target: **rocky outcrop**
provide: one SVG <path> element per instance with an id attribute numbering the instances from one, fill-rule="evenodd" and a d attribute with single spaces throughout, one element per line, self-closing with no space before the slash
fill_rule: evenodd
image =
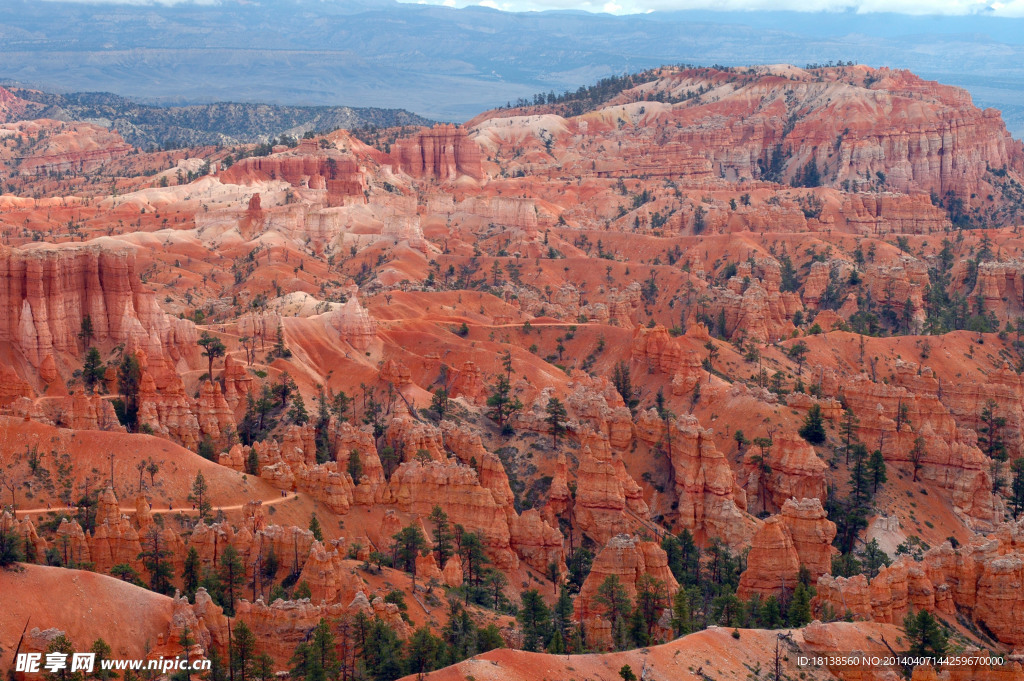
<path id="1" fill-rule="evenodd" d="M 279 180 L 289 183 L 292 187 L 323 191 L 330 197 L 362 197 L 366 187 L 366 180 L 355 156 L 334 151 L 324 151 L 301 148 L 296 151 L 242 159 L 217 175 L 222 183 L 250 185 L 260 182 Z"/>
<path id="2" fill-rule="evenodd" d="M 784 505 L 780 514 L 767 518 L 754 535 L 747 559 L 747 568 L 741 576 L 737 596 L 744 600 L 755 594 L 765 597 L 775 595 L 782 601 L 795 587 L 801 567 L 806 568 L 812 581 L 831 572 L 832 543 L 836 534 L 836 525 L 829 521 L 819 499 L 790 499 Z"/>
<path id="3" fill-rule="evenodd" d="M 823 371 L 822 376 L 826 394 L 842 399 L 860 420 L 858 437 L 871 446 L 880 446 L 887 462 L 898 464 L 906 470 L 910 467 L 910 453 L 917 437 L 923 438 L 924 450 L 917 476 L 949 491 L 956 512 L 969 524 L 981 530 L 994 528 L 1002 515 L 1002 501 L 993 494 L 989 459 L 977 448 L 975 433 L 960 428 L 938 397 L 939 384 L 927 371 L 921 376 L 905 380 L 914 384 L 914 392 L 903 387 L 873 382 L 864 374 L 849 378 L 841 378 L 833 372 Z"/>
<path id="4" fill-rule="evenodd" d="M 442 124 L 427 130 L 423 130 L 412 137 L 398 140 L 393 146 L 391 153 L 392 162 L 397 170 L 417 178 L 429 178 L 441 180 L 452 180 L 462 176 L 468 176 L 475 179 L 482 179 L 484 175 L 481 165 L 482 154 L 479 145 L 469 137 L 463 128 L 449 124 Z"/>
<path id="5" fill-rule="evenodd" d="M 427 517 L 440 500 L 448 500 L 442 505 L 453 524 L 461 524 L 468 530 L 479 531 L 491 560 L 502 570 L 512 570 L 518 565 L 518 559 L 511 548 L 509 523 L 504 509 L 495 500 L 490 490 L 482 486 L 475 470 L 462 464 L 412 461 L 402 463 L 392 475 L 383 501 L 396 505 L 401 511 Z"/>
<path id="6" fill-rule="evenodd" d="M 348 293 L 348 300 L 338 308 L 322 316 L 329 329 L 339 334 L 340 338 L 358 350 L 366 350 L 376 336 L 376 322 L 370 314 L 359 302 L 356 290 L 349 288 Z"/>
<path id="7" fill-rule="evenodd" d="M 673 466 L 677 504 L 676 528 L 691 530 L 700 542 L 716 536 L 736 549 L 751 540 L 758 522 L 746 512 L 747 504 L 746 494 L 739 485 L 725 455 L 716 448 L 710 433 L 702 428 L 695 417 L 687 415 L 669 421 L 670 444 L 665 447 Z M 665 422 L 651 409 L 640 415 L 637 421 L 637 435 L 652 445 L 665 440 Z"/>
<path id="8" fill-rule="evenodd" d="M 781 432 L 775 435 L 771 446 L 767 448 L 762 463 L 760 447 L 752 446 L 747 451 L 744 464 L 748 508 L 762 511 L 777 512 L 789 498 L 809 498 L 825 499 L 827 488 L 825 477 L 827 464 L 819 458 L 814 448 L 802 438 L 794 434 Z"/>
<path id="9" fill-rule="evenodd" d="M 978 537 L 971 543 L 955 549 L 948 542 L 925 553 L 921 561 L 916 562 L 907 556 L 901 556 L 889 567 L 881 569 L 876 577 L 869 582 L 863 575 L 847 579 L 824 576 L 818 580 L 817 596 L 813 604 L 819 613 L 825 610 L 841 614 L 850 611 L 856 618 L 883 622 L 900 623 L 909 610 L 928 609 L 954 619 L 959 613 L 968 615 L 1001 642 L 1016 648 L 1024 645 L 1024 627 L 1017 615 L 1024 606 L 1024 598 L 1019 587 L 1024 575 L 1024 524 L 1001 525 L 996 533 L 987 538 Z"/>
<path id="10" fill-rule="evenodd" d="M 621 534 L 611 538 L 598 554 L 574 604 L 574 618 L 584 624 L 590 643 L 601 645 L 602 620 L 606 621 L 608 608 L 597 599 L 599 587 L 610 577 L 617 577 L 633 603 L 636 599 L 638 583 L 645 574 L 653 579 L 663 607 L 670 607 L 671 600 L 679 586 L 668 566 L 667 554 L 655 542 L 643 541 L 629 535 Z"/>
<path id="11" fill-rule="evenodd" d="M 632 532 L 649 520 L 649 511 L 639 486 L 626 471 L 620 457 L 612 452 L 607 437 L 592 431 L 585 431 L 581 436 L 582 448 L 576 473 L 577 485 L 574 508 L 575 521 L 580 530 L 599 543 L 605 543 L 615 535 Z"/>
<path id="12" fill-rule="evenodd" d="M 154 295 L 141 284 L 134 254 L 127 250 L 110 250 L 93 246 L 77 247 L 0 249 L 0 338 L 0 342 L 10 343 L 33 367 L 40 367 L 47 356 L 54 356 L 60 370 L 70 375 L 71 360 L 85 349 L 79 335 L 84 317 L 90 317 L 93 330 L 92 344 L 111 347 L 123 343 L 129 348 L 142 350 L 150 357 L 162 357 L 180 370 L 188 370 L 189 363 L 198 360 L 195 328 L 191 322 L 170 317 L 159 308 Z"/>

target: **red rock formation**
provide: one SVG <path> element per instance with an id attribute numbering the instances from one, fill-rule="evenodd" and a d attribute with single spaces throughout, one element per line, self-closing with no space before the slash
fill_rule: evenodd
<path id="1" fill-rule="evenodd" d="M 334 151 L 305 153 L 300 150 L 262 157 L 251 157 L 242 159 L 217 175 L 223 183 L 248 185 L 271 180 L 282 180 L 297 188 L 325 190 L 329 197 L 362 197 L 366 187 L 366 180 L 355 156 Z"/>
<path id="2" fill-rule="evenodd" d="M 775 595 L 781 599 L 785 597 L 784 590 L 791 590 L 795 587 L 801 566 L 807 568 L 813 581 L 831 571 L 831 558 L 834 551 L 831 544 L 836 534 L 836 526 L 827 517 L 819 499 L 789 499 L 785 504 L 780 514 L 768 518 L 755 533 L 747 559 L 747 568 L 741 576 L 737 596 L 744 600 L 756 593 L 764 597 Z"/>
<path id="3" fill-rule="evenodd" d="M 54 354 L 69 375 L 70 369 L 63 359 L 80 354 L 83 347 L 78 337 L 83 317 L 89 314 L 94 330 L 94 343 L 103 346 L 125 343 L 130 347 L 143 350 L 151 357 L 161 356 L 184 370 L 198 358 L 195 327 L 190 322 L 170 317 L 160 310 L 153 295 L 140 283 L 134 255 L 128 251 L 116 251 L 87 246 L 70 248 L 0 249 L 0 342 L 11 343 L 32 366 L 39 367 L 47 355 Z"/>
<path id="4" fill-rule="evenodd" d="M 371 315 L 359 302 L 356 292 L 350 289 L 348 301 L 332 312 L 325 314 L 323 318 L 328 327 L 340 335 L 341 339 L 348 343 L 358 350 L 366 350 L 376 336 L 376 323 Z"/>
<path id="5" fill-rule="evenodd" d="M 790 498 L 804 499 L 809 498 L 826 499 L 825 473 L 828 465 L 819 458 L 813 447 L 799 436 L 791 433 L 779 433 L 774 436 L 772 446 L 768 448 L 765 458 L 771 473 L 762 474 L 762 466 L 756 463 L 756 458 L 761 456 L 761 448 L 753 446 L 748 449 L 744 466 L 748 507 L 776 513 Z"/>
<path id="6" fill-rule="evenodd" d="M 413 461 L 402 463 L 392 475 L 384 501 L 395 504 L 400 510 L 427 517 L 440 499 L 447 499 L 444 508 L 453 524 L 462 524 L 466 529 L 480 531 L 490 559 L 501 569 L 510 570 L 518 566 L 518 559 L 511 549 L 509 524 L 503 508 L 497 504 L 491 492 L 480 484 L 476 471 L 462 464 L 446 464 L 433 461 L 425 463 Z"/>
<path id="7" fill-rule="evenodd" d="M 599 543 L 604 543 L 616 535 L 631 532 L 649 521 L 649 510 L 642 496 L 642 490 L 625 470 L 620 459 L 612 453 L 606 437 L 591 431 L 584 431 L 580 437 L 584 441 L 576 474 L 577 486 L 574 509 L 575 520 L 580 530 Z"/>
<path id="8" fill-rule="evenodd" d="M 599 587 L 609 577 L 616 576 L 633 602 L 636 598 L 638 581 L 647 574 L 661 584 L 664 607 L 668 608 L 672 598 L 679 586 L 668 566 L 666 553 L 654 542 L 642 541 L 627 535 L 618 535 L 611 538 L 596 556 L 591 569 L 574 604 L 574 617 L 585 624 L 586 629 L 601 630 L 600 621 L 607 615 L 605 606 L 596 599 Z M 592 634 L 588 632 L 588 640 L 597 643 L 603 637 L 598 633 Z"/>
<path id="9" fill-rule="evenodd" d="M 682 416 L 670 421 L 671 444 L 667 448 L 674 470 L 675 489 L 678 501 L 676 526 L 690 530 L 701 542 L 711 537 L 718 537 L 732 547 L 739 547 L 750 540 L 756 530 L 757 520 L 746 513 L 747 502 L 745 493 L 739 486 L 724 454 L 717 449 L 709 432 L 703 429 L 694 416 Z M 665 429 L 663 420 L 651 409 L 639 416 L 637 422 L 637 436 L 651 444 L 663 441 Z"/>
<path id="10" fill-rule="evenodd" d="M 432 178 L 442 180 L 451 180 L 463 175 L 482 180 L 484 175 L 481 165 L 481 151 L 476 142 L 470 139 L 463 128 L 448 124 L 441 124 L 429 130 L 423 130 L 412 137 L 400 139 L 392 146 L 391 157 L 396 169 L 417 178 Z"/>
<path id="11" fill-rule="evenodd" d="M 814 607 L 819 611 L 827 608 L 839 614 L 849 610 L 858 618 L 899 624 L 909 610 L 930 609 L 952 618 L 958 613 L 967 614 L 1003 643 L 1016 647 L 1024 645 L 1024 625 L 1016 614 L 1024 605 L 1019 583 L 1024 576 L 1024 541 L 1024 527 L 1020 524 L 1005 524 L 989 539 L 980 539 L 954 550 L 948 542 L 925 553 L 922 561 L 916 562 L 904 555 L 869 582 L 863 576 L 847 579 L 825 576 L 819 579 Z"/>
<path id="12" fill-rule="evenodd" d="M 968 523 L 980 529 L 992 529 L 1002 516 L 1002 501 L 991 493 L 990 461 L 975 445 L 975 433 L 960 429 L 938 397 L 938 381 L 925 375 L 914 379 L 915 389 L 913 393 L 902 387 L 873 382 L 864 375 L 840 379 L 832 372 L 823 372 L 825 392 L 835 397 L 842 397 L 860 420 L 859 437 L 867 443 L 880 443 L 887 462 L 909 466 L 909 454 L 918 435 L 924 439 L 924 454 L 918 476 L 950 491 L 955 511 Z M 901 407 L 906 409 L 906 422 L 913 424 L 913 428 L 905 427 L 898 430 L 896 420 Z"/>

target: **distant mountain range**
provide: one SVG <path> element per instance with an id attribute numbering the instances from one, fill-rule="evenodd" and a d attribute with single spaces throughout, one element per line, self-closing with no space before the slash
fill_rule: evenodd
<path id="1" fill-rule="evenodd" d="M 1024 128 L 1024 20 L 983 16 L 917 17 L 889 14 L 694 11 L 618 16 L 573 12 L 509 13 L 478 7 L 459 9 L 376 0 L 333 2 L 286 0 L 259 3 L 225 0 L 215 4 L 125 4 L 5 0 L 0 7 L 0 79 L 58 92 L 107 91 L 150 103 L 183 104 L 235 101 L 289 105 L 403 108 L 433 119 L 464 120 L 485 109 L 540 92 L 572 90 L 606 76 L 669 63 L 717 64 L 804 63 L 838 60 L 911 69 L 925 77 L 968 88 L 979 105 L 1001 108 L 1011 130 L 1020 137 Z"/>
<path id="2" fill-rule="evenodd" d="M 10 92 L 20 98 L 37 104 L 29 117 L 93 122 L 118 131 L 127 142 L 142 148 L 169 146 L 173 147 L 267 141 L 271 137 L 287 134 L 297 137 L 308 131 L 321 132 L 342 128 L 385 127 L 415 125 L 430 125 L 432 121 L 404 110 L 334 106 L 309 107 L 244 103 L 219 103 L 172 106 L 145 105 L 124 97 L 108 93 L 84 93 L 56 94 L 18 87 L 8 87 Z"/>

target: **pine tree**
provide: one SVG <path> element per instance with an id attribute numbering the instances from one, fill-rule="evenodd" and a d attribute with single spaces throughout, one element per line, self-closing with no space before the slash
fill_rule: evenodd
<path id="1" fill-rule="evenodd" d="M 815 403 L 810 408 L 803 424 L 799 431 L 801 437 L 813 445 L 819 445 L 824 443 L 826 439 L 826 434 L 824 428 L 823 418 L 820 406 Z"/>
<path id="2" fill-rule="evenodd" d="M 811 621 L 811 614 L 810 603 L 812 594 L 807 586 L 799 582 L 794 590 L 792 599 L 789 605 L 788 613 L 789 626 L 794 628 L 803 626 Z"/>
<path id="3" fill-rule="evenodd" d="M 219 576 L 224 588 L 226 599 L 223 604 L 225 615 L 234 616 L 235 610 L 235 601 L 241 593 L 241 589 L 245 580 L 245 568 L 237 551 L 230 543 L 224 550 L 220 559 L 220 565 Z"/>
<path id="4" fill-rule="evenodd" d="M 438 421 L 443 420 L 449 409 L 450 401 L 448 391 L 442 387 L 435 390 L 432 395 L 431 404 L 431 408 L 437 416 Z"/>
<path id="5" fill-rule="evenodd" d="M 853 447 L 852 457 L 853 463 L 850 469 L 850 488 L 851 500 L 855 506 L 865 506 L 871 498 L 871 480 L 868 469 L 867 460 L 868 455 L 866 447 L 861 443 L 856 443 Z"/>
<path id="6" fill-rule="evenodd" d="M 134 353 L 125 353 L 118 368 L 117 377 L 118 390 L 121 396 L 120 400 L 113 403 L 121 423 L 127 427 L 130 432 L 136 432 L 138 425 L 138 399 L 141 377 L 141 368 L 137 358 Z"/>
<path id="7" fill-rule="evenodd" d="M 1013 476 L 1011 486 L 1010 504 L 1013 511 L 1014 518 L 1017 519 L 1024 508 L 1024 458 L 1017 458 L 1012 465 Z"/>
<path id="8" fill-rule="evenodd" d="M 315 540 L 322 542 L 324 541 L 324 537 L 321 525 L 317 516 L 314 512 L 311 517 L 308 530 L 310 530 Z"/>
<path id="9" fill-rule="evenodd" d="M 913 476 L 912 481 L 916 482 L 918 479 L 918 473 L 922 467 L 923 459 L 925 455 L 924 444 L 924 440 L 923 436 L 919 435 L 914 438 L 914 444 L 909 453 L 909 457 L 912 465 Z"/>
<path id="10" fill-rule="evenodd" d="M 207 332 L 203 331 L 197 343 L 204 348 L 202 353 L 208 360 L 208 376 L 211 383 L 214 379 L 213 368 L 214 359 L 226 355 L 226 347 L 220 339 L 211 335 Z"/>
<path id="11" fill-rule="evenodd" d="M 182 575 L 182 585 L 184 593 L 189 600 L 194 600 L 195 593 L 199 586 L 201 569 L 200 558 L 195 546 L 191 546 L 188 551 L 184 563 Z"/>
<path id="12" fill-rule="evenodd" d="M 913 656 L 930 656 L 941 657 L 945 655 L 947 644 L 947 638 L 938 622 L 931 613 L 923 609 L 914 614 L 912 611 L 907 613 L 903 623 L 907 639 L 910 645 L 907 654 Z"/>
<path id="13" fill-rule="evenodd" d="M 352 478 L 354 483 L 358 485 L 362 475 L 362 466 L 360 452 L 356 449 L 352 449 L 349 454 L 349 457 L 347 467 L 348 472 Z"/>
<path id="14" fill-rule="evenodd" d="M 557 447 L 557 443 L 558 437 L 566 431 L 565 420 L 567 417 L 567 411 L 565 407 L 557 397 L 550 397 L 546 406 L 546 421 L 551 431 L 553 447 Z"/>
<path id="15" fill-rule="evenodd" d="M 535 588 L 521 593 L 522 604 L 516 616 L 522 629 L 523 643 L 522 649 L 531 652 L 542 650 L 546 647 L 552 634 L 551 629 L 551 614 L 539 592 Z"/>
<path id="16" fill-rule="evenodd" d="M 246 681 L 253 676 L 253 668 L 257 652 L 256 648 L 257 642 L 255 635 L 244 622 L 240 621 L 235 623 L 230 646 L 229 661 L 233 676 L 236 681 Z"/>
<path id="17" fill-rule="evenodd" d="M 296 392 L 292 401 L 292 405 L 288 412 L 288 418 L 294 423 L 298 425 L 305 425 L 309 420 L 309 416 L 304 403 L 301 393 Z"/>
<path id="18" fill-rule="evenodd" d="M 99 351 L 95 347 L 90 347 L 87 351 L 82 370 L 82 379 L 86 390 L 89 394 L 93 394 L 97 385 L 101 383 L 105 375 L 106 368 L 102 362 Z"/>
<path id="19" fill-rule="evenodd" d="M 646 637 L 649 641 L 660 614 L 667 604 L 667 595 L 666 586 L 663 581 L 645 573 L 637 581 L 636 587 L 637 591 L 635 612 L 639 614 L 643 624 Z"/>
<path id="20" fill-rule="evenodd" d="M 881 450 L 876 449 L 871 455 L 868 462 L 868 469 L 872 484 L 872 494 L 876 493 L 879 485 L 888 481 L 885 461 Z"/>
<path id="21" fill-rule="evenodd" d="M 200 518 L 205 519 L 211 511 L 212 507 L 207 495 L 208 491 L 208 486 L 201 471 L 198 471 L 194 480 L 188 499 L 195 504 Z"/>
<path id="22" fill-rule="evenodd" d="M 809 350 L 809 348 L 804 341 L 798 341 L 787 350 L 787 354 L 789 358 L 797 363 L 798 367 L 798 377 L 802 376 L 802 368 Z"/>
<path id="23" fill-rule="evenodd" d="M 598 588 L 595 597 L 595 601 L 603 606 L 605 618 L 611 623 L 613 641 L 618 649 L 626 648 L 627 623 L 632 611 L 632 605 L 628 593 L 616 574 L 607 577 Z"/>
<path id="24" fill-rule="evenodd" d="M 440 506 L 435 504 L 428 519 L 434 523 L 434 529 L 432 533 L 433 539 L 434 549 L 437 559 L 437 565 L 442 568 L 449 557 L 453 554 L 452 545 L 453 536 L 447 515 Z"/>
<path id="25" fill-rule="evenodd" d="M 634 413 L 639 404 L 639 400 L 636 395 L 636 391 L 632 385 L 630 368 L 628 362 L 621 361 L 613 367 L 612 382 L 627 408 Z"/>
<path id="26" fill-rule="evenodd" d="M 167 559 L 173 554 L 164 544 L 158 527 L 154 526 L 147 533 L 145 542 L 142 546 L 142 550 L 137 557 L 149 573 L 150 577 L 150 590 L 166 595 L 171 595 L 173 591 L 171 580 L 173 573 L 173 567 Z"/>
<path id="27" fill-rule="evenodd" d="M 684 636 L 692 631 L 692 623 L 690 603 L 687 592 L 685 587 L 680 586 L 673 600 L 673 614 L 672 623 L 676 636 Z"/>
<path id="28" fill-rule="evenodd" d="M 95 335 L 94 326 L 92 320 L 91 315 L 87 314 L 82 317 L 80 325 L 80 330 L 78 336 L 82 342 L 84 347 L 89 347 Z"/>
<path id="29" fill-rule="evenodd" d="M 846 464 L 849 465 L 849 461 L 852 445 L 858 441 L 857 435 L 859 423 L 859 420 L 854 413 L 852 409 L 846 408 L 840 426 L 840 435 L 843 439 L 846 459 Z"/>
<path id="30" fill-rule="evenodd" d="M 54 672 L 47 671 L 43 673 L 44 678 L 50 679 L 53 681 L 83 681 L 83 674 L 79 671 L 75 672 L 71 672 L 71 659 L 75 649 L 71 641 L 65 634 L 61 633 L 50 641 L 45 652 L 47 657 L 51 654 L 62 654 L 65 656 L 66 664 L 63 668 L 59 669 Z"/>
<path id="31" fill-rule="evenodd" d="M 427 547 L 426 539 L 418 525 L 414 524 L 405 527 L 393 536 L 393 550 L 395 566 L 399 567 L 412 574 L 412 585 L 415 590 L 416 576 L 416 560 L 424 551 Z"/>
<path id="32" fill-rule="evenodd" d="M 992 459 L 996 460 L 1005 461 L 1006 455 L 1006 446 L 1002 436 L 1002 430 L 1006 425 L 1006 419 L 996 415 L 997 403 L 990 399 L 982 410 L 979 418 L 980 424 L 978 430 L 978 445 L 981 450 Z"/>

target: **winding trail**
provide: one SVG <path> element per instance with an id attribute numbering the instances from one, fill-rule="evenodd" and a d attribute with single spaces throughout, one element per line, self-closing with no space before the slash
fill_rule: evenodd
<path id="1" fill-rule="evenodd" d="M 75 506 L 65 506 L 61 507 L 49 507 L 26 509 L 16 509 L 14 514 L 43 514 L 53 512 L 76 512 L 79 507 Z M 177 509 L 150 509 L 151 514 L 166 514 L 171 513 L 198 514 L 198 509 L 182 507 Z M 261 500 L 264 507 L 298 498 L 298 493 L 290 493 L 285 496 L 272 498 L 268 500 Z M 212 506 L 210 512 L 240 510 L 244 508 L 246 503 L 223 506 Z M 121 512 L 127 514 L 137 513 L 137 508 L 133 507 L 118 507 Z"/>

